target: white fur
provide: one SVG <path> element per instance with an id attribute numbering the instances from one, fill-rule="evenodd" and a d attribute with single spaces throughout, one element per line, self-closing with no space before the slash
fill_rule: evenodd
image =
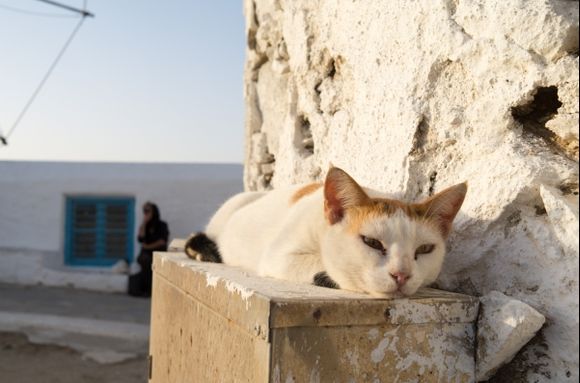
<path id="1" fill-rule="evenodd" d="M 349 233 L 348 228 L 349 218 L 348 211 L 341 222 L 330 225 L 324 217 L 324 200 L 322 188 L 291 204 L 291 198 L 302 186 L 296 186 L 288 189 L 280 189 L 265 193 L 250 192 L 238 194 L 226 202 L 216 213 L 207 226 L 206 234 L 217 243 L 224 263 L 245 268 L 261 275 L 300 282 L 312 283 L 315 274 L 324 271 L 344 289 L 366 292 L 378 296 L 397 294 L 411 295 L 420 287 L 433 282 L 439 273 L 445 253 L 444 239 L 437 229 L 427 221 L 412 220 L 401 211 L 389 217 L 385 215 L 365 222 L 360 233 Z M 386 256 L 364 244 L 359 235 L 380 239 L 387 250 Z M 421 255 L 415 261 L 415 249 L 424 244 L 436 244 L 433 253 Z M 400 289 L 391 274 L 404 273 L 412 276 Z M 378 192 L 367 190 L 367 195 L 380 196 Z"/>
<path id="2" fill-rule="evenodd" d="M 384 296 L 399 293 L 410 296 L 420 287 L 434 282 L 440 272 L 445 252 L 445 245 L 443 237 L 433 226 L 427 223 L 410 219 L 400 210 L 391 217 L 384 216 L 378 219 L 367 221 L 361 228 L 360 233 L 353 235 L 346 230 L 349 218 L 332 226 L 327 232 L 322 243 L 322 256 L 326 271 L 342 288 L 357 291 L 363 291 L 378 296 Z M 386 255 L 382 255 L 378 251 L 367 246 L 360 239 L 359 234 L 380 240 L 386 248 Z M 420 255 L 415 260 L 415 249 L 424 244 L 436 244 L 432 253 Z M 398 273 L 410 275 L 409 279 L 400 289 L 392 276 Z"/>

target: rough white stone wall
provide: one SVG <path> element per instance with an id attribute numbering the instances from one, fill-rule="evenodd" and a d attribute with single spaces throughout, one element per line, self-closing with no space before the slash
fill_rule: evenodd
<path id="1" fill-rule="evenodd" d="M 322 179 L 330 162 L 346 170 L 364 185 L 400 194 L 409 199 L 420 198 L 458 182 L 468 180 L 470 189 L 456 224 L 444 270 L 438 283 L 443 288 L 481 295 L 495 289 L 526 302 L 548 318 L 542 332 L 496 376 L 524 381 L 578 381 L 578 2 L 550 0 L 481 0 L 367 1 L 245 0 L 247 55 L 245 75 L 246 139 L 245 187 L 252 190 Z"/>

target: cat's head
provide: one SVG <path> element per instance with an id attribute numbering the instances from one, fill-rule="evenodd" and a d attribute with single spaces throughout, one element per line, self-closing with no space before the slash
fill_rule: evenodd
<path id="1" fill-rule="evenodd" d="M 399 294 L 408 295 L 414 294 L 418 288 L 434 282 L 440 272 L 445 253 L 445 241 L 450 232 L 453 221 L 463 202 L 467 189 L 467 184 L 463 183 L 453 186 L 417 203 L 407 203 L 397 200 L 381 198 L 371 198 L 346 172 L 332 166 L 327 175 L 324 186 L 324 208 L 326 221 L 330 225 L 321 243 L 322 260 L 329 276 L 343 289 L 366 292 L 376 296 L 386 296 Z"/>

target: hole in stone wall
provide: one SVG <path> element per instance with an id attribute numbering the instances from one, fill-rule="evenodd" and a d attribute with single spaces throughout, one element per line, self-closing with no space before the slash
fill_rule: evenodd
<path id="1" fill-rule="evenodd" d="M 435 185 L 436 181 L 437 173 L 436 171 L 432 171 L 429 177 L 429 182 L 428 195 L 431 196 L 434 194 L 435 189 Z"/>
<path id="2" fill-rule="evenodd" d="M 547 213 L 547 211 L 544 205 L 542 204 L 538 204 L 534 205 L 534 207 L 536 216 L 540 216 L 548 214 Z"/>
<path id="3" fill-rule="evenodd" d="M 260 22 L 258 18 L 257 4 L 254 0 L 252 3 L 252 8 L 253 22 L 255 23 L 256 27 L 258 27 L 260 26 Z"/>
<path id="4" fill-rule="evenodd" d="M 302 115 L 298 117 L 297 126 L 298 131 L 297 134 L 298 142 L 302 152 L 308 156 L 314 154 L 314 143 L 312 135 L 310 122 L 306 116 Z"/>
<path id="5" fill-rule="evenodd" d="M 317 95 L 320 97 L 321 92 L 322 92 L 321 88 L 322 82 L 322 80 L 319 81 L 315 84 L 314 89 Z"/>
<path id="6" fill-rule="evenodd" d="M 258 18 L 257 10 L 257 6 L 255 2 L 253 2 L 252 6 L 251 15 L 253 16 L 252 20 L 254 25 L 252 26 L 250 21 L 250 28 L 248 29 L 247 40 L 247 45 L 250 50 L 256 50 L 257 41 L 256 40 L 257 29 L 258 29 L 260 24 Z"/>
<path id="7" fill-rule="evenodd" d="M 425 116 L 422 116 L 418 124 L 413 138 L 412 147 L 408 155 L 417 155 L 421 153 L 427 141 L 427 134 L 429 129 L 429 125 L 426 120 Z"/>
<path id="8" fill-rule="evenodd" d="M 256 33 L 257 33 L 256 29 L 252 29 L 254 28 L 248 30 L 247 39 L 247 45 L 250 50 L 256 50 L 257 41 L 256 40 Z"/>
<path id="9" fill-rule="evenodd" d="M 546 122 L 553 118 L 557 113 L 558 108 L 562 105 L 558 97 L 558 89 L 555 86 L 543 87 L 538 88 L 531 102 L 520 106 L 512 107 L 512 115 L 516 120 L 524 125 L 524 129 L 531 131 L 538 135 L 544 136 L 547 135 L 543 130 L 547 130 L 545 127 Z M 548 130 L 548 132 L 553 133 Z"/>
<path id="10" fill-rule="evenodd" d="M 314 84 L 314 100 L 318 113 L 323 114 L 334 115 L 338 110 L 342 109 L 343 105 L 350 101 L 349 93 L 345 92 L 344 86 L 350 78 L 348 68 L 343 57 L 339 55 L 333 57 L 328 50 L 324 49 L 320 54 L 315 68 L 317 73 L 317 78 Z"/>
<path id="11" fill-rule="evenodd" d="M 577 145 L 576 149 L 552 131 L 546 127 L 546 123 L 554 117 L 562 104 L 558 97 L 558 88 L 553 85 L 548 87 L 542 87 L 538 88 L 531 102 L 511 108 L 511 113 L 514 119 L 522 125 L 524 134 L 526 134 L 541 138 L 550 147 L 562 153 L 571 158 L 577 155 Z"/>
<path id="12" fill-rule="evenodd" d="M 272 188 L 271 184 L 275 169 L 275 156 L 267 151 L 264 161 L 260 163 L 260 172 L 261 174 L 259 178 L 260 185 L 264 190 L 268 190 Z"/>
<path id="13" fill-rule="evenodd" d="M 328 65 L 327 76 L 328 77 L 332 79 L 334 78 L 337 72 L 336 65 L 336 63 L 334 59 L 331 59 Z"/>
<path id="14" fill-rule="evenodd" d="M 569 195 L 573 194 L 574 195 L 578 195 L 579 193 L 579 186 L 578 182 L 564 182 L 558 187 L 561 192 L 565 195 Z"/>
<path id="15" fill-rule="evenodd" d="M 288 61 L 289 59 L 288 51 L 287 49 L 287 45 L 284 38 L 281 38 L 279 42 L 277 43 L 276 52 L 276 58 L 277 60 Z"/>
<path id="16" fill-rule="evenodd" d="M 322 84 L 322 80 L 321 80 L 317 82 L 314 87 L 315 95 L 315 105 L 316 103 L 318 113 L 322 114 L 321 103 L 321 95 L 322 91 L 321 88 Z"/>
<path id="17" fill-rule="evenodd" d="M 259 54 L 257 58 L 254 63 L 254 65 L 252 68 L 252 70 L 256 73 L 256 77 L 257 76 L 260 69 L 267 61 L 268 63 L 268 56 L 265 54 Z M 257 78 L 253 81 L 257 81 L 259 79 Z"/>

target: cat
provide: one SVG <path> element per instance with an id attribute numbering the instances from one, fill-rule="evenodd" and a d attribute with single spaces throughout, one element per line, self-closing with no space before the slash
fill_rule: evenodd
<path id="1" fill-rule="evenodd" d="M 254 271 L 259 275 L 366 293 L 380 297 L 413 295 L 420 287 L 433 283 L 441 270 L 445 252 L 445 241 L 451 230 L 452 223 L 464 200 L 467 190 L 467 183 L 461 183 L 446 189 L 418 203 L 408 203 L 387 197 L 383 194 L 361 186 L 342 169 L 330 166 L 324 182 L 278 189 L 266 192 L 246 192 L 235 195 L 223 204 L 211 219 L 204 233 L 193 234 L 187 241 L 185 247 L 186 254 L 191 258 L 203 261 L 220 262 Z"/>

